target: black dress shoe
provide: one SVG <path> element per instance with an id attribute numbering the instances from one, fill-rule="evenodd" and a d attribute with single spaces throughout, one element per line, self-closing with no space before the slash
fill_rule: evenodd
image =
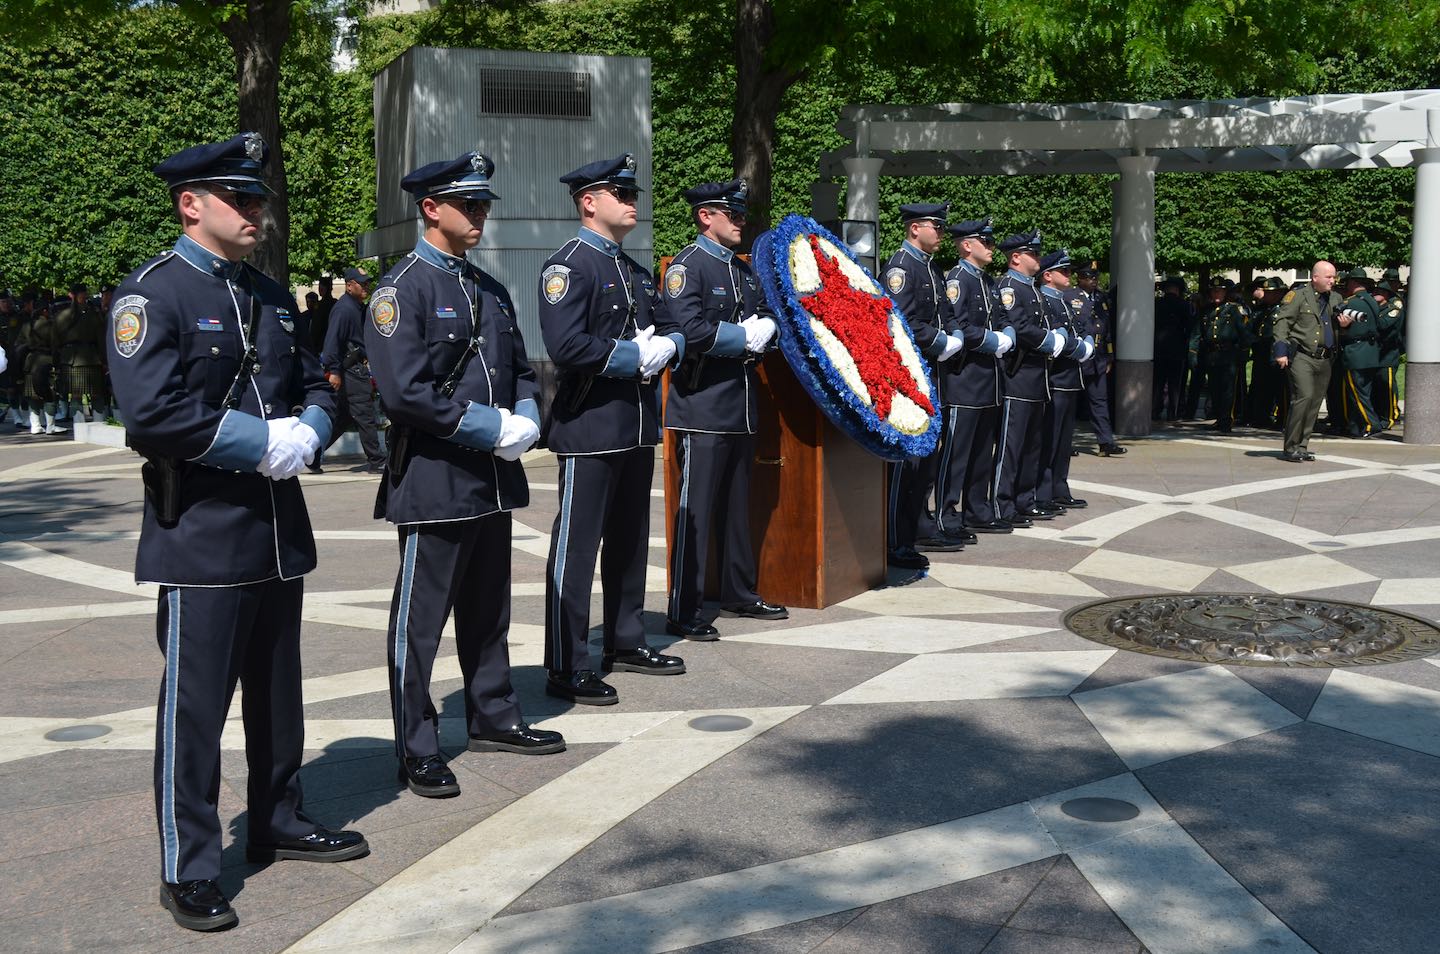
<path id="1" fill-rule="evenodd" d="M 162 883 L 160 891 L 160 903 L 169 910 L 179 926 L 198 931 L 213 931 L 233 925 L 238 921 L 237 915 L 214 880 L 196 880 L 177 883 Z"/>
<path id="2" fill-rule="evenodd" d="M 355 831 L 334 831 L 322 827 L 312 834 L 300 838 L 285 840 L 270 845 L 251 844 L 246 847 L 246 859 L 251 862 L 264 863 L 287 859 L 320 862 L 336 862 L 352 859 L 369 853 L 369 846 L 363 835 Z"/>
<path id="3" fill-rule="evenodd" d="M 1303 457 L 1304 461 L 1308 462 L 1315 461 L 1317 457 L 1312 453 L 1307 451 L 1303 453 Z"/>
<path id="4" fill-rule="evenodd" d="M 467 749 L 472 752 L 505 752 L 528 755 L 542 755 L 563 752 L 566 747 L 562 734 L 554 731 L 536 729 L 523 722 L 489 736 L 470 736 Z"/>
<path id="5" fill-rule="evenodd" d="M 1018 512 L 1018 516 L 1025 518 L 1029 521 L 1042 520 L 1048 521 L 1054 519 L 1058 511 L 1040 509 L 1039 507 L 1032 507 Z"/>
<path id="6" fill-rule="evenodd" d="M 962 528 L 959 530 L 948 534 L 948 535 L 961 540 L 964 544 L 969 545 L 978 543 L 978 536 L 967 528 Z"/>
<path id="7" fill-rule="evenodd" d="M 1097 451 L 1098 456 L 1104 457 L 1119 456 L 1127 453 L 1127 448 L 1114 443 L 1100 445 Z"/>
<path id="8" fill-rule="evenodd" d="M 308 473 L 318 475 L 323 475 L 325 472 L 323 468 L 319 463 L 308 465 L 306 468 Z"/>
<path id="9" fill-rule="evenodd" d="M 677 636 L 694 641 L 714 641 L 720 639 L 720 633 L 714 626 L 697 617 L 685 622 L 666 618 L 666 634 Z"/>
<path id="10" fill-rule="evenodd" d="M 981 523 L 971 523 L 966 528 L 976 533 L 999 534 L 1012 533 L 1014 528 L 1008 521 L 998 519 Z"/>
<path id="11" fill-rule="evenodd" d="M 917 540 L 915 548 L 917 551 L 932 552 L 954 552 L 962 550 L 964 546 L 963 540 L 946 534 L 938 534 Z"/>
<path id="12" fill-rule="evenodd" d="M 1034 509 L 1053 514 L 1057 516 L 1063 514 L 1066 508 L 1058 502 L 1053 500 L 1037 501 L 1034 505 Z"/>
<path id="13" fill-rule="evenodd" d="M 453 797 L 460 793 L 458 781 L 439 754 L 430 756 L 417 758 L 405 757 L 398 771 L 399 780 L 407 785 L 410 791 L 418 795 L 432 798 Z"/>
<path id="14" fill-rule="evenodd" d="M 763 600 L 757 600 L 751 603 L 735 604 L 727 604 L 722 607 L 722 612 L 735 617 L 744 617 L 765 620 L 783 620 L 789 618 L 788 610 L 784 606 L 777 604 L 771 604 Z"/>
<path id="15" fill-rule="evenodd" d="M 912 547 L 905 546 L 890 550 L 887 555 L 887 561 L 889 565 L 905 569 L 921 570 L 928 569 L 930 565 L 929 559 Z"/>
<path id="16" fill-rule="evenodd" d="M 1057 497 L 1053 501 L 1067 509 L 1082 509 L 1088 507 L 1088 502 L 1084 499 L 1069 497 Z"/>
<path id="17" fill-rule="evenodd" d="M 653 675 L 676 675 L 686 672 L 684 662 L 680 657 L 663 654 L 647 646 L 642 646 L 635 649 L 602 654 L 602 670 L 606 672 L 619 671 L 632 672 Z"/>
<path id="18" fill-rule="evenodd" d="M 1305 462 L 1305 457 L 1302 453 L 1283 452 L 1280 456 L 1281 460 L 1289 462 Z"/>
<path id="19" fill-rule="evenodd" d="M 547 672 L 546 694 L 580 704 L 600 706 L 618 704 L 618 692 L 605 682 L 592 670 L 580 670 L 570 673 Z"/>
<path id="20" fill-rule="evenodd" d="M 1012 529 L 1025 529 L 1033 527 L 1033 521 L 1028 517 L 1018 512 L 1014 517 L 1008 518 L 1004 521 L 1010 525 Z"/>

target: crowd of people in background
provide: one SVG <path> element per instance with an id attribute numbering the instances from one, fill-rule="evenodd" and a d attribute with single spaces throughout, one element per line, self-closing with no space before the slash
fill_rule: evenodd
<path id="1" fill-rule="evenodd" d="M 1229 433 L 1236 424 L 1283 431 L 1291 398 L 1286 372 L 1277 361 L 1275 324 L 1283 303 L 1311 282 L 1304 279 L 1289 285 L 1280 277 L 1256 277 L 1243 285 L 1224 277 L 1212 278 L 1205 289 L 1191 294 L 1182 278 L 1168 277 L 1157 284 L 1154 329 L 1154 374 L 1152 418 L 1157 421 L 1213 421 L 1212 429 Z M 1378 282 L 1359 267 L 1339 271 L 1339 315 L 1354 313 L 1355 319 L 1336 329 L 1338 340 L 1332 341 L 1334 367 L 1324 396 L 1327 415 L 1321 426 L 1327 435 L 1372 438 L 1397 424 L 1401 417 L 1399 381 L 1405 338 L 1405 289 L 1398 267 L 1387 268 Z"/>

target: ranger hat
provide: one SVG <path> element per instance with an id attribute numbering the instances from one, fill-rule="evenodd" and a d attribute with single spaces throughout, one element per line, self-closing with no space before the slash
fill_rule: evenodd
<path id="1" fill-rule="evenodd" d="M 455 198 L 493 201 L 499 198 L 491 189 L 490 179 L 496 166 L 486 155 L 472 151 L 453 159 L 434 162 L 415 168 L 400 181 L 402 189 L 412 194 L 417 203 L 426 198 Z"/>
<path id="2" fill-rule="evenodd" d="M 268 156 L 268 148 L 260 134 L 247 131 L 223 142 L 193 146 L 176 153 L 154 167 L 153 172 L 163 179 L 172 191 L 186 185 L 203 182 L 216 184 L 235 192 L 263 195 L 274 194 L 263 180 L 263 168 Z"/>

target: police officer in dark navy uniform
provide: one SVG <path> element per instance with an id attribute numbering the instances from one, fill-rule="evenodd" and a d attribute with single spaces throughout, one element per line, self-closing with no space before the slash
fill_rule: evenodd
<path id="1" fill-rule="evenodd" d="M 906 318 L 921 353 L 929 360 L 929 373 L 934 376 L 938 365 L 958 355 L 964 348 L 963 338 L 950 336 L 943 330 L 944 318 L 942 311 L 944 276 L 931 259 L 943 240 L 948 204 L 906 204 L 899 207 L 907 238 L 889 261 L 881 277 L 888 297 Z M 974 542 L 974 535 L 958 527 L 954 536 L 940 532 L 929 502 L 935 484 L 938 453 L 922 458 L 915 458 L 890 464 L 889 487 L 889 564 L 906 569 L 925 569 L 930 561 L 919 551 L 950 552 L 961 550 L 965 542 Z"/>
<path id="2" fill-rule="evenodd" d="M 663 423 L 677 434 L 680 472 L 679 502 L 673 524 L 667 633 L 694 640 L 714 640 L 719 631 L 698 615 L 703 601 L 710 536 L 717 533 L 722 613 L 771 621 L 788 618 L 786 607 L 765 602 L 758 594 L 756 560 L 750 533 L 749 489 L 758 414 L 755 361 L 775 340 L 777 324 L 748 264 L 734 254 L 746 216 L 747 184 L 742 180 L 701 184 L 684 192 L 698 228 L 697 238 L 674 257 L 664 275 L 663 309 L 687 338 L 687 359 L 671 377 Z"/>
<path id="3" fill-rule="evenodd" d="M 659 427 L 657 391 L 660 371 L 678 366 L 685 353 L 685 336 L 657 304 L 651 273 L 623 252 L 619 243 L 636 227 L 639 191 L 633 155 L 627 155 L 592 162 L 561 177 L 575 203 L 581 226 L 578 235 L 547 259 L 540 280 L 540 324 L 546 348 L 558 372 L 558 388 L 545 422 L 546 444 L 559 458 L 560 505 L 553 529 L 547 571 L 546 642 L 547 694 L 584 704 L 607 705 L 619 702 L 616 690 L 597 675 L 590 660 L 588 638 L 592 580 L 602 541 L 601 579 L 604 596 L 602 672 L 617 670 L 655 675 L 684 673 L 681 658 L 662 654 L 647 646 L 642 618 L 649 537 L 650 492 Z"/>
<path id="4" fill-rule="evenodd" d="M 487 157 L 472 151 L 457 158 L 423 165 L 402 178 L 401 187 L 415 197 L 426 230 L 414 249 L 382 278 L 369 304 L 364 340 L 371 369 L 391 418 L 391 447 L 374 514 L 397 525 L 401 560 L 390 613 L 387 653 L 400 780 L 414 793 L 428 797 L 456 796 L 460 787 L 439 749 L 437 712 L 429 693 L 430 678 L 442 630 L 453 609 L 471 751 L 545 754 L 564 750 L 561 734 L 528 727 L 511 684 L 507 640 L 510 615 L 512 510 L 529 505 L 528 486 L 519 457 L 539 440 L 538 383 L 529 363 L 509 293 L 493 278 L 467 261 L 464 253 L 478 243 L 495 194 L 489 184 L 495 167 Z"/>
<path id="5" fill-rule="evenodd" d="M 165 661 L 158 704 L 154 782 L 162 855 L 161 903 L 188 929 L 211 930 L 234 924 L 237 918 L 220 888 L 222 831 L 218 811 L 221 736 L 236 681 L 241 681 L 248 770 L 248 858 L 252 861 L 295 859 L 338 862 L 369 852 L 360 833 L 327 830 L 304 813 L 299 775 L 304 739 L 299 645 L 303 576 L 316 566 L 316 550 L 297 474 L 330 433 L 334 403 L 287 290 L 241 261 L 257 245 L 269 190 L 261 179 L 267 149 L 259 136 L 248 132 L 224 142 L 185 149 L 154 168 L 167 184 L 184 232 L 173 249 L 139 267 L 117 289 L 110 313 L 107 349 L 114 388 L 123 405 L 129 441 L 144 454 L 145 498 L 136 567 L 137 582 L 160 584 L 157 636 Z"/>
<path id="6" fill-rule="evenodd" d="M 947 228 L 956 241 L 962 260 L 946 275 L 945 292 L 947 315 L 944 325 L 947 335 L 964 340 L 966 354 L 941 364 L 940 394 L 945 416 L 937 478 L 937 522 L 947 536 L 962 528 L 974 533 L 1011 533 L 1013 527 L 996 516 L 992 497 L 997 428 L 1003 396 L 1000 360 L 1015 345 L 1014 328 L 1005 328 L 994 280 L 984 271 L 993 258 L 995 242 L 990 219 L 965 221 Z"/>
<path id="7" fill-rule="evenodd" d="M 321 355 L 321 364 L 326 378 L 338 393 L 336 426 L 330 442 L 309 468 L 314 473 L 322 472 L 321 461 L 324 451 L 338 439 L 347 424 L 355 424 L 367 462 L 366 472 L 382 473 L 385 458 L 380 445 L 370 373 L 364 340 L 365 304 L 373 278 L 360 268 L 349 268 L 344 272 L 345 292 L 333 307 Z"/>
<path id="8" fill-rule="evenodd" d="M 1068 338 L 1080 340 L 1084 346 L 1071 356 L 1063 355 L 1053 360 L 1050 369 L 1051 401 L 1046 407 L 1042 436 L 1041 470 L 1036 492 L 1037 506 L 1057 505 L 1066 509 L 1080 509 L 1087 506 L 1087 501 L 1073 496 L 1068 485 L 1068 478 L 1077 410 L 1085 392 L 1083 364 L 1094 356 L 1094 341 L 1085 330 L 1090 322 L 1084 316 L 1086 302 L 1079 290 L 1070 287 L 1070 275 L 1073 265 L 1067 249 L 1061 249 L 1048 254 L 1041 260 L 1042 296 L 1053 326 L 1063 328 Z"/>
<path id="9" fill-rule="evenodd" d="M 1076 283 L 1085 302 L 1077 328 L 1082 335 L 1090 336 L 1094 343 L 1095 352 L 1081 365 L 1089 417 L 1097 442 L 1097 457 L 1123 456 L 1128 450 L 1115 441 L 1110 412 L 1110 374 L 1114 358 L 1114 324 L 1110 296 L 1098 289 L 1098 263 L 1092 262 L 1075 270 Z"/>
<path id="10" fill-rule="evenodd" d="M 1045 408 L 1051 397 L 1048 365 L 1055 358 L 1083 351 L 1083 343 L 1070 340 L 1057 321 L 1053 326 L 1034 281 L 1040 265 L 1039 251 L 1042 239 L 1038 231 L 1013 235 L 997 246 L 1007 254 L 1009 269 L 996 285 L 1006 324 L 1014 328 L 1018 339 L 1016 349 L 1006 360 L 1005 403 L 999 434 L 994 495 L 997 516 L 1016 527 L 1027 528 L 1036 520 L 1051 520 L 1065 509 L 1055 504 L 1042 507 L 1035 496 L 1040 474 Z"/>

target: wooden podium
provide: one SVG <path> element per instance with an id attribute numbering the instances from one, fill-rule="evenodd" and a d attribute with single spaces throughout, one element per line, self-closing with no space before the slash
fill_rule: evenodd
<path id="1" fill-rule="evenodd" d="M 823 608 L 887 582 L 885 462 L 867 452 L 832 424 L 800 384 L 781 353 L 770 352 L 757 367 L 760 386 L 755 465 L 752 471 L 749 514 L 754 545 L 758 548 L 758 590 L 762 599 L 795 607 Z M 667 554 L 673 543 L 673 519 L 678 506 L 679 470 L 674 432 L 665 431 L 664 446 Z M 718 598 L 712 537 L 712 552 L 707 561 L 707 598 Z"/>

